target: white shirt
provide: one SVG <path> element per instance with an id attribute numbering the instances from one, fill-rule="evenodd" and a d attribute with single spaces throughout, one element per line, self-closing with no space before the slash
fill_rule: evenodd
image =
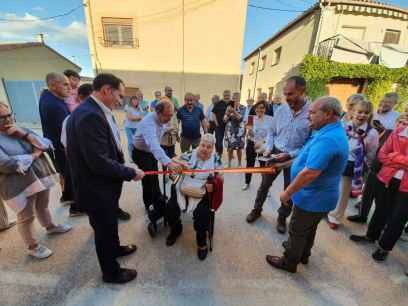
<path id="1" fill-rule="evenodd" d="M 64 120 L 62 124 L 62 127 L 60 141 L 64 147 L 65 149 L 67 146 L 67 140 L 66 127 L 68 119 L 70 116 L 69 114 Z"/>
<path id="2" fill-rule="evenodd" d="M 138 126 L 133 138 L 133 144 L 136 149 L 146 152 L 152 153 L 156 159 L 164 165 L 167 165 L 173 161 L 166 155 L 166 154 L 160 145 L 160 140 L 164 133 L 167 126 L 168 125 L 160 123 L 158 118 L 156 112 L 152 112 L 145 116 Z"/>
<path id="3" fill-rule="evenodd" d="M 120 137 L 120 133 L 115 121 L 114 116 L 112 111 L 94 96 L 92 94 L 91 96 L 93 100 L 94 98 L 94 100 L 102 110 L 107 120 L 110 127 L 116 143 L 117 147 L 119 151 L 122 151 Z"/>
<path id="4" fill-rule="evenodd" d="M 399 112 L 392 110 L 384 114 L 380 114 L 376 113 L 375 112 L 373 120 L 379 120 L 383 126 L 387 129 L 393 130 L 395 128 L 397 119 L 399 118 L 400 114 Z"/>

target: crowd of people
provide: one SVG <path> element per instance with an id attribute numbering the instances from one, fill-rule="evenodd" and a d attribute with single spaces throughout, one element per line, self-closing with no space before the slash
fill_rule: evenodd
<path id="1" fill-rule="evenodd" d="M 284 183 L 277 215 L 276 230 L 283 235 L 287 232 L 287 220 L 291 215 L 288 238 L 283 244 L 283 256 L 266 255 L 266 261 L 273 267 L 295 273 L 299 263 L 308 264 L 319 223 L 325 218 L 330 229 L 336 230 L 343 222 L 350 198 L 362 199 L 356 205 L 360 213 L 346 217 L 350 222 L 369 223 L 366 234 L 349 236 L 356 243 L 379 243 L 372 257 L 377 261 L 383 261 L 400 238 L 408 236 L 408 104 L 401 114 L 393 110 L 400 100 L 396 92 L 386 93 L 376 110 L 364 94 L 352 94 L 347 101 L 344 113 L 338 98 L 325 96 L 312 101 L 306 95 L 307 82 L 300 75 L 287 78 L 283 90 L 284 101 L 278 96 L 269 101 L 266 94 L 261 93 L 255 102 L 251 97 L 242 106 L 240 93 L 225 90 L 221 97 L 215 94 L 206 110 L 197 93 L 186 92 L 182 106 L 169 86 L 164 87 L 164 97 L 160 91 L 154 92 L 154 100 L 148 103 L 139 89 L 134 96 L 125 98 L 125 83 L 114 75 L 105 73 L 97 75 L 92 84 L 80 84 L 80 76 L 74 71 L 69 70 L 62 73 L 49 73 L 46 77 L 47 88 L 42 92 L 39 103 L 42 131 L 42 136 L 29 129 L 18 127 L 7 104 L 0 102 L 0 231 L 16 225 L 31 257 L 42 259 L 52 256 L 52 251 L 36 239 L 33 222 L 36 217 L 48 234 L 62 234 L 72 230 L 71 226 L 54 223 L 48 207 L 51 188 L 59 182 L 62 191 L 61 202 L 70 205 L 70 217 L 87 215 L 95 237 L 96 251 L 104 282 L 123 283 L 136 279 L 137 271 L 120 267 L 116 258 L 134 253 L 137 245 L 121 245 L 118 233 L 118 220 L 129 220 L 131 216 L 119 207 L 123 181 L 141 181 L 148 233 L 154 239 L 164 218 L 171 230 L 165 241 L 168 246 L 173 246 L 183 231 L 177 193 L 185 198 L 185 210 L 193 213 L 198 258 L 203 261 L 208 253 L 207 234 L 211 235 L 211 224 L 214 220 L 214 201 L 221 202 L 223 178 L 215 169 L 234 167 L 242 169 L 244 149 L 247 169 L 254 167 L 258 161 L 260 167 L 273 167 L 273 171 L 262 174 L 252 209 L 246 217 L 248 224 L 259 220 L 272 183 L 283 171 Z M 173 176 L 170 199 L 163 192 L 156 172 L 145 175 L 147 171 L 159 171 L 159 165 L 176 173 L 184 169 L 209 170 L 205 173 L 184 175 L 176 190 L 177 175 Z M 126 115 L 123 125 L 127 141 L 127 154 L 122 150 L 120 130 L 113 111 L 123 108 Z M 245 173 L 241 190 L 246 193 L 250 190 L 253 174 Z M 16 222 L 8 220 L 5 203 L 17 214 Z M 224 146 L 227 152 L 225 167 L 222 161 Z M 375 209 L 369 221 L 369 212 L 374 201 Z"/>

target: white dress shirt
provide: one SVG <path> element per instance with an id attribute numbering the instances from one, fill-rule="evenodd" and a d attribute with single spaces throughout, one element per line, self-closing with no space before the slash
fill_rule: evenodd
<path id="1" fill-rule="evenodd" d="M 133 144 L 136 149 L 146 152 L 152 153 L 156 159 L 164 165 L 167 165 L 173 161 L 166 155 L 166 154 L 160 145 L 160 140 L 164 133 L 166 128 L 167 124 L 161 124 L 155 111 L 146 115 L 140 123 L 134 135 L 133 140 Z"/>
<path id="2" fill-rule="evenodd" d="M 399 112 L 392 110 L 384 114 L 380 114 L 376 113 L 375 112 L 373 120 L 379 120 L 383 126 L 387 129 L 393 130 L 395 128 L 397 119 L 399 118 L 400 114 Z"/>
<path id="3" fill-rule="evenodd" d="M 117 147 L 119 151 L 122 151 L 120 137 L 120 133 L 115 121 L 113 113 L 109 108 L 95 97 L 96 96 L 91 95 L 92 99 L 94 99 L 94 100 L 102 110 L 107 120 L 110 127 L 116 143 Z"/>

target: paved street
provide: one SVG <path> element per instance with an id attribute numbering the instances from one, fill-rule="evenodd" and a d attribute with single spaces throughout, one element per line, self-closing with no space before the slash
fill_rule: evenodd
<path id="1" fill-rule="evenodd" d="M 195 237 L 189 215 L 183 215 L 184 232 L 180 240 L 171 248 L 165 246 L 166 230 L 153 241 L 145 232 L 140 183 L 126 183 L 120 205 L 132 214 L 132 221 L 120 224 L 121 241 L 125 243 L 136 243 L 139 248 L 137 253 L 121 260 L 123 266 L 136 268 L 139 273 L 137 280 L 124 286 L 106 285 L 102 282 L 96 259 L 91 232 L 86 217 L 72 218 L 68 220 L 76 228 L 65 236 L 47 237 L 37 223 L 38 232 L 42 241 L 56 253 L 46 261 L 36 261 L 27 256 L 16 228 L 0 234 L 0 306 L 37 305 L 96 305 L 100 306 L 149 305 L 306 305 L 408 305 L 408 279 L 403 272 L 403 266 L 408 264 L 408 243 L 399 242 L 386 263 L 377 265 L 369 256 L 375 248 L 358 246 L 347 240 L 350 232 L 363 232 L 365 227 L 348 223 L 346 227 L 333 232 L 322 222 L 319 228 L 316 245 L 309 266 L 300 266 L 296 275 L 289 274 L 273 269 L 265 263 L 265 254 L 280 254 L 282 250 L 281 243 L 286 237 L 275 232 L 275 224 L 278 192 L 282 185 L 282 180 L 278 181 L 267 204 L 262 218 L 254 225 L 248 225 L 244 219 L 252 204 L 259 178 L 255 178 L 250 190 L 241 192 L 242 175 L 227 175 L 225 200 L 216 217 L 215 249 L 203 263 L 196 258 Z M 60 194 L 58 188 L 53 188 L 51 204 L 52 211 L 58 222 L 66 222 L 69 210 L 58 203 Z"/>

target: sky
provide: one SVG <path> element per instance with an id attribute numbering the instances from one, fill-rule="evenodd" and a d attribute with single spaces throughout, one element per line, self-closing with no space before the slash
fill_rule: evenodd
<path id="1" fill-rule="evenodd" d="M 82 67 L 81 75 L 88 76 L 93 76 L 89 51 L 84 11 L 81 7 L 75 10 L 72 14 L 52 20 L 44 21 L 38 19 L 42 18 L 62 14 L 81 5 L 83 0 L 67 0 L 63 1 L 49 0 L 0 0 L 0 43 L 36 41 L 38 33 L 45 33 L 45 42 L 69 59 Z M 249 53 L 301 13 L 289 12 L 270 11 L 248 7 L 244 42 L 243 57 Z M 286 10 L 304 10 L 312 6 L 316 2 L 312 0 L 248 0 L 253 5 Z M 383 0 L 387 3 L 408 8 L 408 0 Z M 24 19 L 24 22 L 3 21 L 5 20 Z"/>

